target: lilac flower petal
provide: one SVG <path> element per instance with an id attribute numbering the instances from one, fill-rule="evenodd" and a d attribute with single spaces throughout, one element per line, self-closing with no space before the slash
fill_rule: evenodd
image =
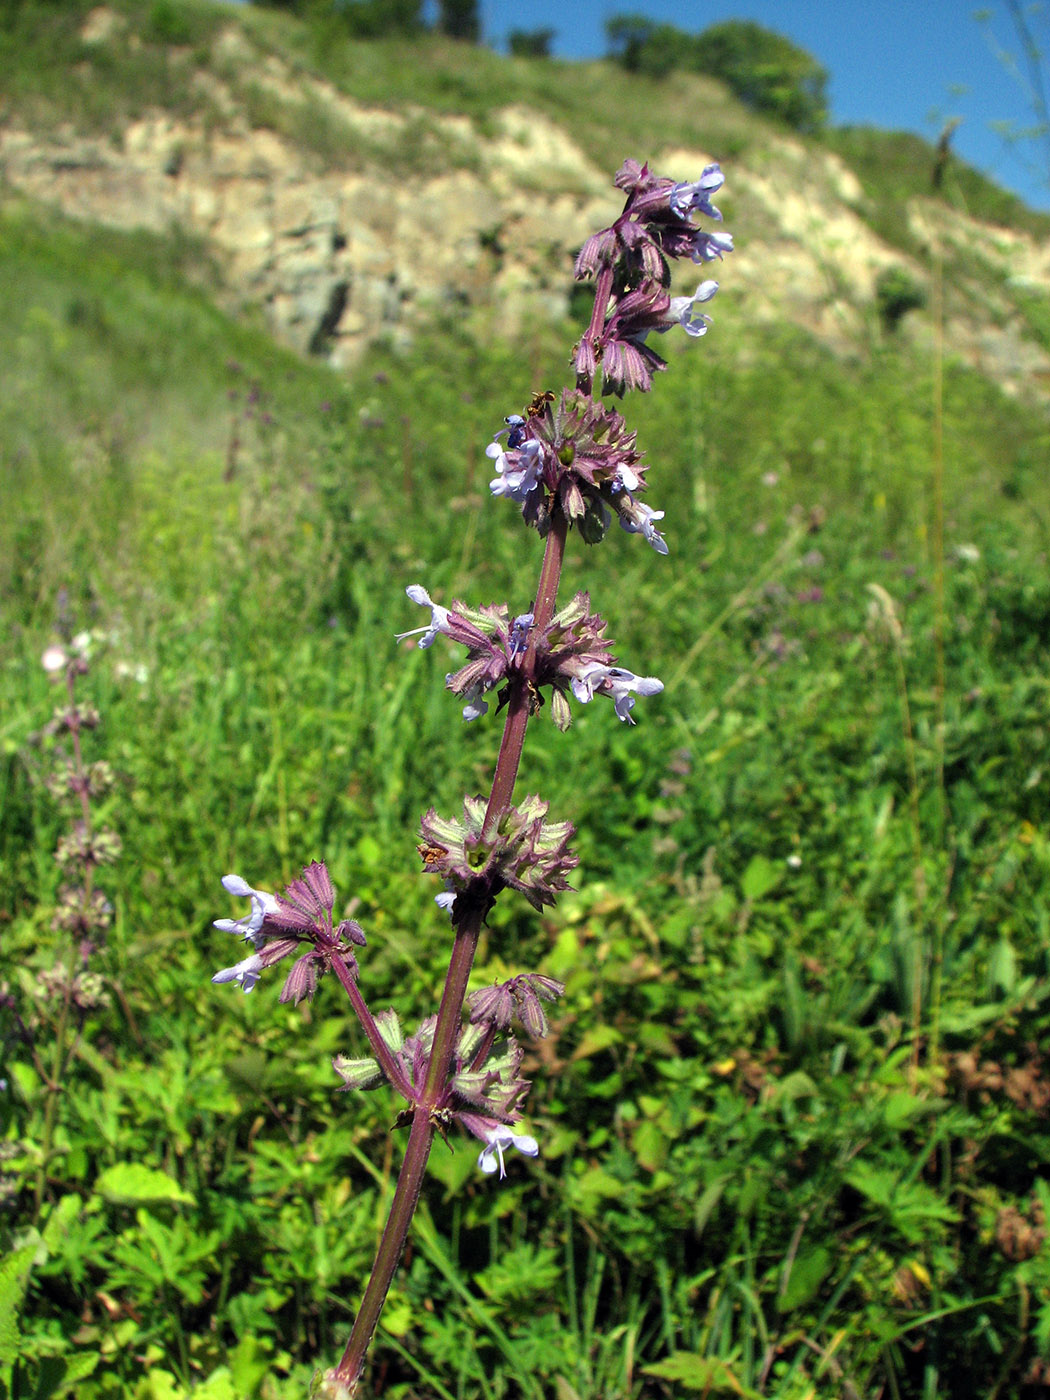
<path id="1" fill-rule="evenodd" d="M 232 967 L 224 969 L 212 976 L 211 981 L 217 984 L 232 982 L 239 984 L 245 993 L 250 992 L 255 984 L 263 967 L 262 961 L 258 954 L 253 954 Z"/>
<path id="2" fill-rule="evenodd" d="M 431 623 L 427 626 L 407 631 L 395 636 L 395 640 L 400 641 L 408 637 L 421 635 L 417 646 L 422 649 L 430 648 L 438 632 L 447 632 L 449 623 L 449 610 L 433 602 L 427 590 L 422 585 L 410 585 L 405 590 L 407 595 L 414 603 L 431 608 Z"/>
<path id="3" fill-rule="evenodd" d="M 501 1180 L 507 1177 L 503 1153 L 511 1147 L 515 1147 L 526 1155 L 537 1156 L 539 1148 L 537 1140 L 527 1135 L 516 1135 L 505 1125 L 497 1125 L 487 1133 L 488 1142 L 477 1159 L 478 1167 L 486 1174 L 498 1172 Z"/>
<path id="4" fill-rule="evenodd" d="M 266 916 L 275 914 L 278 908 L 277 899 L 270 893 L 253 888 L 239 875 L 231 874 L 223 877 L 221 882 L 226 890 L 235 897 L 250 898 L 251 908 L 248 914 L 237 920 L 222 919 L 213 921 L 214 926 L 223 931 L 233 932 L 258 944 L 261 940 L 261 931 Z"/>

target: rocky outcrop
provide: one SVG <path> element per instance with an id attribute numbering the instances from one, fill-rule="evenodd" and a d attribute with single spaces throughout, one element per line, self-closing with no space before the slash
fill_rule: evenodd
<path id="1" fill-rule="evenodd" d="M 0 132 L 0 173 L 7 185 L 86 220 L 162 231 L 176 225 L 207 240 L 234 299 L 262 306 L 275 335 L 306 353 L 323 355 L 337 366 L 352 362 L 379 331 L 410 337 L 413 326 L 442 307 L 483 312 L 510 334 L 528 317 L 566 310 L 571 254 L 616 205 L 607 170 L 597 168 L 565 131 L 543 116 L 510 103 L 480 133 L 468 117 L 372 109 L 312 75 L 293 72 L 272 54 L 257 53 L 235 22 L 216 39 L 216 64 L 195 77 L 212 118 L 184 121 L 158 110 L 103 138 L 70 128 L 35 133 L 10 116 Z M 904 264 L 920 285 L 926 272 L 880 240 L 863 218 L 861 188 L 841 160 L 773 134 L 761 158 L 751 155 L 728 171 L 737 249 L 725 269 L 717 315 L 761 321 L 792 318 L 839 351 L 854 348 L 873 334 L 876 278 L 887 266 Z M 1050 392 L 1050 357 L 1030 338 L 1007 293 L 1012 277 L 1040 296 L 1050 294 L 1050 250 L 1021 234 L 983 227 L 930 199 L 908 209 L 912 226 L 929 246 L 980 253 L 961 304 L 947 307 L 946 344 L 1012 390 L 1034 386 Z M 272 130 L 253 122 L 234 92 L 217 74 L 241 62 L 275 102 L 306 104 L 341 132 L 340 154 L 323 164 Z M 412 177 L 395 175 L 376 151 L 405 152 L 425 126 L 428 140 L 448 157 Z M 650 154 L 661 173 L 693 179 L 709 157 L 701 150 L 674 149 Z M 89 16 L 81 38 L 104 44 L 121 17 L 101 6 Z M 924 335 L 922 319 L 914 315 L 912 334 Z"/>

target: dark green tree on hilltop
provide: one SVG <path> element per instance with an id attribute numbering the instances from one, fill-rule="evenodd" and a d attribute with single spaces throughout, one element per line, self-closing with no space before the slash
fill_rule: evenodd
<path id="1" fill-rule="evenodd" d="M 751 21 L 725 21 L 694 35 L 638 14 L 616 15 L 605 24 L 612 57 L 629 70 L 659 79 L 674 69 L 705 73 L 723 80 L 743 102 L 755 109 L 770 114 L 798 130 L 812 132 L 824 126 L 827 116 L 826 88 L 828 73 L 812 55 L 783 36 Z"/>
<path id="2" fill-rule="evenodd" d="M 511 56 L 529 58 L 550 58 L 551 44 L 557 32 L 552 28 L 539 28 L 534 30 L 515 29 L 510 31 L 508 38 L 508 50 Z"/>
<path id="3" fill-rule="evenodd" d="M 480 21 L 477 0 L 440 0 L 438 25 L 438 29 L 451 37 L 477 43 L 480 38 Z"/>
<path id="4" fill-rule="evenodd" d="M 669 24 L 658 23 L 641 14 L 625 14 L 612 17 L 605 25 L 611 55 L 629 71 L 656 78 L 662 77 L 675 68 L 694 69 L 692 48 L 696 41 L 695 37 Z"/>
<path id="5" fill-rule="evenodd" d="M 828 74 L 812 55 L 785 37 L 750 21 L 728 21 L 708 27 L 694 42 L 698 68 L 725 81 L 739 98 L 748 105 L 777 117 L 798 130 L 813 131 L 821 128 L 827 120 L 826 89 Z"/>
<path id="6" fill-rule="evenodd" d="M 257 4 L 267 7 L 282 9 L 302 17 L 334 25 L 354 38 L 372 38 L 419 33 L 423 28 L 421 14 L 422 0 L 252 0 Z"/>

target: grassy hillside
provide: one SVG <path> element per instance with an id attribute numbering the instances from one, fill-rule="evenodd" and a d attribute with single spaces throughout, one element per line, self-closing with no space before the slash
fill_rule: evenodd
<path id="1" fill-rule="evenodd" d="M 532 725 L 519 784 L 579 826 L 577 888 L 542 918 L 509 898 L 496 905 L 472 985 L 536 969 L 568 983 L 549 1038 L 529 1054 L 529 1122 L 542 1154 L 494 1188 L 462 1136 L 436 1149 L 422 1218 L 378 1337 L 369 1393 L 397 1397 L 761 1395 L 766 1397 L 1039 1395 L 1050 1335 L 1046 1041 L 1050 959 L 1047 732 L 1050 512 L 1046 413 L 905 337 L 874 336 L 864 356 L 836 357 L 787 320 L 758 332 L 728 306 L 700 345 L 674 347 L 650 397 L 623 405 L 651 462 L 651 501 L 667 511 L 667 559 L 616 529 L 599 549 L 571 537 L 564 591 L 588 587 L 626 665 L 665 680 L 631 731 L 593 704 L 561 736 L 542 713 Z M 305 1008 L 280 1007 L 272 980 L 247 997 L 207 980 L 233 949 L 210 920 L 232 913 L 218 878 L 231 869 L 271 889 L 323 856 L 347 910 L 366 927 L 361 987 L 410 1026 L 433 1008 L 449 934 L 414 850 L 419 817 L 489 783 L 499 721 L 464 725 L 442 684 L 452 652 L 398 647 L 392 635 L 420 622 L 403 588 L 422 581 L 437 599 L 530 601 L 540 554 L 507 502 L 490 499 L 485 444 L 536 388 L 561 385 L 577 327 L 537 318 L 523 335 L 479 344 L 458 312 L 436 317 L 410 347 L 381 339 L 348 377 L 276 347 L 256 320 L 220 311 L 221 274 L 198 242 L 75 225 L 8 193 L 0 210 L 0 592 L 0 803 L 5 1251 L 28 1281 L 21 1315 L 23 1378 L 83 1397 L 293 1397 L 342 1346 L 402 1150 L 388 1095 L 339 1095 L 330 1056 L 356 1047 L 329 981 Z M 316 36 L 279 15 L 239 15 L 258 40 L 377 101 L 392 95 L 480 120 L 511 72 L 525 100 L 567 106 L 589 151 L 618 164 L 626 137 L 665 143 L 683 88 L 628 85 L 603 67 L 517 63 L 435 42 L 320 53 Z M 51 855 L 69 817 L 45 784 L 61 739 L 45 730 L 58 696 L 39 663 L 55 634 L 85 629 L 94 641 L 79 693 L 103 718 L 84 746 L 116 771 L 100 812 L 124 842 L 120 861 L 97 872 L 114 917 L 60 1095 L 47 1088 L 60 1005 L 48 982 L 70 945 L 52 926 L 61 880 Z M 149 101 L 229 17 L 226 9 L 150 6 L 108 51 L 79 49 L 73 6 L 5 11 L 1 88 L 42 120 L 95 120 Z M 761 126 L 713 89 L 688 140 L 760 140 Z M 620 102 L 611 136 L 588 92 Z M 72 66 L 68 84 L 48 79 L 53 59 Z M 874 199 L 878 161 L 860 172 Z"/>
<path id="2" fill-rule="evenodd" d="M 741 105 L 720 82 L 677 71 L 660 81 L 629 74 L 613 63 L 517 59 L 429 34 L 414 40 L 352 40 L 337 20 L 305 22 L 279 10 L 247 5 L 235 9 L 212 0 L 120 0 L 100 7 L 91 0 L 14 0 L 0 17 L 0 79 L 9 117 L 16 115 L 38 130 L 65 123 L 108 132 L 158 107 L 184 117 L 207 115 L 220 127 L 225 115 L 212 82 L 227 86 L 256 122 L 289 137 L 325 165 L 381 155 L 396 170 L 408 173 L 422 160 L 455 165 L 456 145 L 427 128 L 427 117 L 467 117 L 479 130 L 511 100 L 567 128 L 589 157 L 603 168 L 616 169 L 626 151 L 651 151 L 669 147 L 709 150 L 726 164 L 766 145 L 774 125 Z M 874 206 L 897 207 L 910 195 L 929 193 L 935 148 L 918 136 L 866 128 L 831 129 L 821 140 L 857 171 Z M 274 86 L 267 59 L 292 76 L 329 81 L 338 92 L 379 109 L 417 109 L 420 140 L 364 150 L 309 101 Z M 1050 232 L 1050 216 L 1037 213 L 958 160 L 952 160 L 942 198 L 962 202 L 972 217 L 1045 236 Z"/>

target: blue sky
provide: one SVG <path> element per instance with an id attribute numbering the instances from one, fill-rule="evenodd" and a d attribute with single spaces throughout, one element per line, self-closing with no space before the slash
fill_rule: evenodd
<path id="1" fill-rule="evenodd" d="M 1003 49 L 1021 58 L 1004 0 L 987 0 L 988 23 L 977 22 L 978 5 L 960 0 L 750 0 L 729 4 L 708 0 L 481 0 L 485 41 L 501 49 L 511 28 L 556 30 L 553 53 L 566 58 L 600 57 L 606 50 L 604 20 L 616 13 L 642 13 L 693 32 L 727 18 L 751 19 L 784 34 L 813 54 L 830 73 L 831 118 L 836 124 L 859 123 L 913 131 L 935 140 L 948 116 L 963 118 L 952 142 L 957 153 L 1038 208 L 1050 210 L 1050 154 L 1032 142 L 1009 144 L 991 126 L 1005 120 L 1021 130 L 1034 122 L 1023 86 L 998 55 Z M 1036 13 L 1033 23 L 1050 48 L 1050 0 L 1023 2 Z"/>

